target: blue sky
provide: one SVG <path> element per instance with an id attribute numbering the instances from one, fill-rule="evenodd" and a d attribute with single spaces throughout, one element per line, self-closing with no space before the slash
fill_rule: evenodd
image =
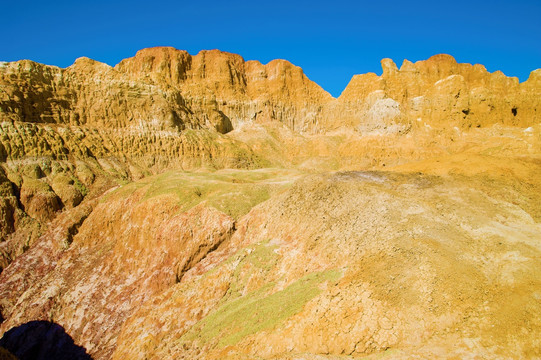
<path id="1" fill-rule="evenodd" d="M 195 54 L 203 49 L 218 49 L 240 54 L 247 60 L 255 59 L 265 63 L 276 58 L 286 59 L 303 68 L 306 74 L 334 96 L 338 96 L 354 74 L 373 72 L 381 74 L 380 59 L 390 57 L 400 66 L 404 58 L 413 61 L 422 60 L 438 53 L 451 53 L 459 62 L 482 63 L 490 71 L 502 70 L 507 76 L 516 76 L 524 82 L 531 71 L 541 67 L 541 0 L 489 1 L 463 0 L 443 1 L 351 1 L 347 0 L 311 1 L 220 1 L 208 0 L 204 2 L 155 0 L 109 1 L 98 0 L 90 2 L 66 1 L 47 1 L 3 2 L 0 18 L 0 61 L 27 59 L 63 67 L 69 66 L 77 57 L 86 56 L 113 65 L 144 47 L 159 46 L 172 46 Z"/>

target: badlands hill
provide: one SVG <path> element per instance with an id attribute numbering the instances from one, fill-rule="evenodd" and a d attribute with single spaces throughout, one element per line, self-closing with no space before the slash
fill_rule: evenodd
<path id="1" fill-rule="evenodd" d="M 460 64 L 447 54 L 414 63 L 405 60 L 399 69 L 390 59 L 382 60 L 383 74 L 355 75 L 338 99 L 307 78 L 301 69 L 281 59 L 265 64 L 215 50 L 192 54 L 171 48 L 144 49 L 114 67 L 82 57 L 66 70 L 26 60 L 0 64 L 0 330 L 0 358 L 40 358 L 147 359 L 211 359 L 498 358 L 541 358 L 541 70 L 535 70 L 524 83 L 498 72 L 490 73 L 481 65 Z"/>

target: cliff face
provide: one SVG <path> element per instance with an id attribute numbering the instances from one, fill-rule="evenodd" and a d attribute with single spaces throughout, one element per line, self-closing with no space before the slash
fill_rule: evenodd
<path id="1" fill-rule="evenodd" d="M 255 61 L 246 62 L 238 55 L 221 52 L 217 50 L 203 51 L 195 56 L 170 48 L 152 48 L 139 51 L 134 58 L 124 60 L 114 68 L 120 72 L 128 74 L 131 79 L 149 81 L 158 85 L 166 84 L 178 90 L 194 114 L 204 123 L 214 123 L 222 118 L 226 124 L 219 130 L 228 131 L 243 123 L 260 119 L 280 121 L 296 131 L 314 131 L 318 129 L 316 116 L 319 105 L 333 99 L 330 95 L 306 77 L 301 69 L 284 60 L 275 60 L 265 65 Z"/>
<path id="2" fill-rule="evenodd" d="M 114 67 L 82 57 L 66 69 L 24 61 L 0 64 L 0 334 L 12 330 L 5 344 L 25 343 L 15 336 L 35 321 L 49 329 L 60 329 L 94 358 L 311 359 L 386 355 L 392 358 L 435 357 L 533 358 L 541 356 L 540 262 L 541 180 L 541 70 L 535 70 L 523 84 L 498 72 L 490 73 L 481 65 L 459 64 L 447 54 L 414 63 L 405 60 L 400 69 L 389 59 L 382 60 L 383 74 L 355 75 L 340 97 L 335 99 L 304 75 L 303 70 L 281 59 L 265 64 L 215 50 L 192 54 L 171 48 L 143 49 Z"/>
<path id="3" fill-rule="evenodd" d="M 252 120 L 262 113 L 271 119 L 283 122 L 296 130 L 308 130 L 310 125 L 306 115 L 321 103 L 330 100 L 331 96 L 314 83 L 307 79 L 302 70 L 286 61 L 276 60 L 266 65 L 253 61 L 246 62 L 238 55 L 216 51 L 202 51 L 196 56 L 171 48 L 152 48 L 139 51 L 135 57 L 124 60 L 114 68 L 87 58 L 80 58 L 70 67 L 63 69 L 25 61 L 3 65 L 0 80 L 4 89 L 0 103 L 3 120 L 76 125 L 85 125 L 109 128 L 150 128 L 154 130 L 175 130 L 209 128 L 225 133 L 241 122 Z M 294 118 L 304 120 L 295 124 Z"/>
<path id="4" fill-rule="evenodd" d="M 405 60 L 400 69 L 389 59 L 382 60 L 383 75 L 371 74 L 355 75 L 340 97 L 336 100 L 305 76 L 301 69 L 283 60 L 275 60 L 265 65 L 255 61 L 245 61 L 238 55 L 217 51 L 202 51 L 195 56 L 172 48 L 150 48 L 139 51 L 133 58 L 125 59 L 113 68 L 87 58 L 80 58 L 70 67 L 63 69 L 39 64 L 26 60 L 13 63 L 4 63 L 0 69 L 0 81 L 3 90 L 0 105 L 2 120 L 42 123 L 96 126 L 102 128 L 121 128 L 163 130 L 175 130 L 209 128 L 225 133 L 246 122 L 257 120 L 276 120 L 299 132 L 321 132 L 337 124 L 362 126 L 374 118 L 397 118 L 412 124 L 420 119 L 430 125 L 456 125 L 462 128 L 491 125 L 495 123 L 524 126 L 538 123 L 540 70 L 533 72 L 527 81 L 519 85 L 517 78 L 509 78 L 500 72 L 490 73 L 481 65 L 459 64 L 450 55 L 437 55 L 415 64 Z"/>
<path id="5" fill-rule="evenodd" d="M 523 83 L 519 83 L 517 78 L 509 78 L 499 71 L 490 74 L 482 65 L 459 64 L 451 56 L 442 54 L 434 56 L 427 60 L 414 63 L 405 60 L 399 70 L 391 59 L 382 60 L 383 73 L 380 77 L 373 74 L 355 75 L 339 98 L 341 105 L 345 107 L 347 116 L 338 120 L 348 125 L 366 127 L 372 125 L 379 119 L 385 119 L 380 127 L 395 123 L 416 127 L 425 125 L 441 128 L 451 128 L 455 126 L 462 130 L 474 127 L 484 127 L 497 124 L 526 127 L 538 123 L 541 118 L 538 110 L 540 106 L 539 70 L 532 72 L 529 79 Z"/>
<path id="6" fill-rule="evenodd" d="M 297 134 L 309 135 L 323 133 L 341 128 L 362 135 L 403 135 L 413 130 L 437 129 L 448 132 L 490 127 L 495 124 L 527 128 L 541 122 L 540 70 L 535 70 L 527 81 L 519 84 L 517 79 L 505 77 L 501 72 L 490 73 L 481 65 L 459 64 L 449 55 L 437 55 L 414 64 L 406 60 L 399 70 L 390 58 L 382 60 L 383 74 L 355 75 L 340 97 L 335 99 L 306 77 L 301 69 L 281 59 L 263 65 L 256 61 L 244 61 L 240 56 L 215 50 L 201 52 L 195 56 L 172 48 L 152 48 L 139 51 L 133 58 L 125 59 L 114 67 L 82 57 L 66 70 L 25 60 L 0 65 L 0 119 L 2 130 L 0 141 L 0 160 L 17 159 L 33 156 L 47 156 L 59 159 L 116 156 L 126 156 L 146 166 L 155 162 L 173 163 L 191 167 L 210 162 L 219 167 L 261 166 L 255 155 L 241 144 L 221 135 L 254 124 L 283 124 Z M 282 159 L 265 159 L 273 164 L 283 163 Z M 196 136 L 185 136 L 187 130 L 195 131 Z"/>
<path id="7" fill-rule="evenodd" d="M 457 127 L 460 131 L 494 125 L 529 127 L 541 122 L 540 70 L 533 71 L 528 80 L 520 84 L 516 78 L 507 78 L 500 72 L 488 73 L 482 65 L 459 64 L 449 55 L 437 55 L 414 64 L 406 60 L 399 70 L 390 58 L 382 61 L 383 75 L 372 74 L 356 75 L 338 99 L 334 99 L 304 75 L 301 69 L 283 60 L 276 60 L 264 65 L 256 61 L 245 62 L 240 56 L 214 50 L 201 52 L 196 56 L 171 48 L 151 48 L 139 51 L 135 57 L 124 60 L 114 67 L 81 57 L 70 67 L 63 69 L 27 61 L 4 63 L 0 68 L 0 116 L 2 131 L 0 142 L 0 159 L 5 160 L 31 156 L 78 157 L 101 157 L 112 154 L 137 158 L 153 155 L 170 162 L 177 158 L 201 158 L 208 155 L 216 160 L 225 150 L 212 151 L 203 139 L 183 138 L 179 134 L 188 129 L 227 133 L 247 124 L 277 122 L 285 125 L 296 133 L 311 134 L 324 132 L 342 127 L 367 135 L 377 132 L 406 134 L 409 130 L 429 127 L 448 130 Z M 240 163 L 254 161 L 248 150 L 240 148 Z M 234 156 L 226 156 L 225 165 L 234 166 Z"/>

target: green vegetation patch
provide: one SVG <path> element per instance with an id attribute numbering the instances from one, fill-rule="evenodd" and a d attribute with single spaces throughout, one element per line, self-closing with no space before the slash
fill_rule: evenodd
<path id="1" fill-rule="evenodd" d="M 68 173 L 58 174 L 53 178 L 52 183 L 53 189 L 71 187 L 75 188 L 79 192 L 80 192 L 83 197 L 88 194 L 88 190 L 84 184 L 77 178 L 73 175 Z"/>
<path id="2" fill-rule="evenodd" d="M 311 273 L 292 284 L 283 290 L 267 295 L 274 285 L 270 283 L 251 293 L 223 304 L 219 308 L 199 322 L 181 338 L 182 342 L 198 340 L 205 344 L 215 339 L 219 339 L 216 346 L 222 347 L 236 344 L 245 337 L 267 329 L 271 329 L 290 317 L 300 312 L 306 303 L 315 297 L 320 293 L 319 284 L 325 281 L 336 281 L 341 275 L 340 270 L 330 270 L 322 272 Z"/>
<path id="3" fill-rule="evenodd" d="M 24 188 L 28 191 L 34 194 L 53 192 L 52 188 L 44 181 L 42 180 L 35 179 L 24 177 L 23 184 L 23 188 Z"/>
<path id="4" fill-rule="evenodd" d="M 144 190 L 143 201 L 156 197 L 166 195 L 172 195 L 177 198 L 182 210 L 186 211 L 202 202 L 219 210 L 237 219 L 248 212 L 256 205 L 270 198 L 273 193 L 289 186 L 293 181 L 294 177 L 285 170 L 266 169 L 264 170 L 221 170 L 213 172 L 184 172 L 172 171 L 150 177 L 125 185 L 108 196 L 104 201 L 116 198 L 126 198 L 140 189 Z"/>
<path id="5" fill-rule="evenodd" d="M 266 276 L 271 270 L 275 268 L 278 262 L 279 256 L 275 251 L 277 246 L 269 244 L 269 241 L 265 241 L 248 247 L 242 250 L 242 254 L 233 255 L 232 259 L 239 256 L 244 257 L 235 269 L 231 283 L 227 293 L 222 300 L 223 303 L 230 301 L 241 296 L 251 275 L 253 274 L 253 268 L 257 269 L 262 277 Z"/>
<path id="6" fill-rule="evenodd" d="M 149 185 L 148 179 L 144 179 L 139 181 L 130 183 L 120 187 L 104 196 L 100 201 L 101 202 L 113 201 L 120 199 L 125 199 L 132 195 L 136 191 Z"/>
<path id="7" fill-rule="evenodd" d="M 85 198 L 88 194 L 88 190 L 86 186 L 78 179 L 76 178 L 72 178 L 74 179 L 74 183 L 73 185 Z"/>

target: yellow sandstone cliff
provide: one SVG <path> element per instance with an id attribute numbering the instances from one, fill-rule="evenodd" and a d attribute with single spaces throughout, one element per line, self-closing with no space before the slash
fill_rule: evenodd
<path id="1" fill-rule="evenodd" d="M 0 346 L 17 356 L 14 334 L 57 326 L 94 359 L 260 359 L 414 358 L 541 358 L 541 261 L 541 70 L 535 70 L 523 84 L 498 72 L 490 73 L 481 65 L 460 64 L 447 54 L 414 63 L 405 60 L 400 69 L 389 59 L 382 60 L 383 74 L 355 75 L 339 98 L 334 98 L 305 76 L 302 69 L 282 59 L 263 64 L 213 49 L 194 55 L 168 47 L 144 49 L 113 67 L 84 57 L 65 69 L 26 60 L 0 64 L 0 334 Z"/>

